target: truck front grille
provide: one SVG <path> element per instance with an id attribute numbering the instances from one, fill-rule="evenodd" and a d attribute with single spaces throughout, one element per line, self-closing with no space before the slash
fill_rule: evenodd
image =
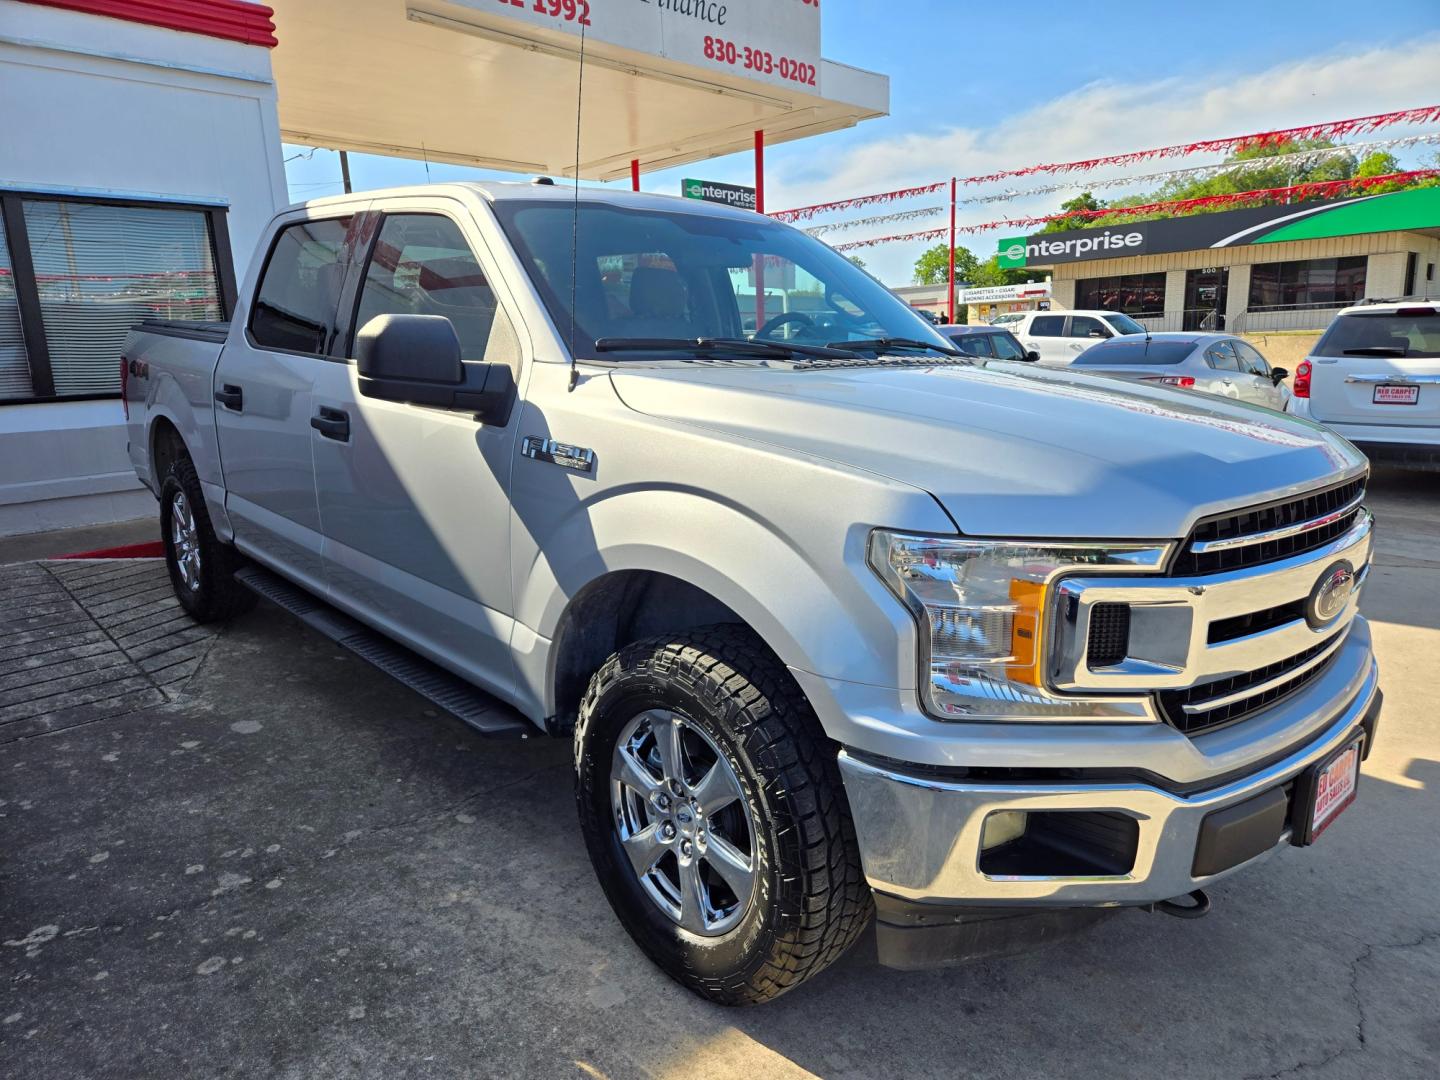
<path id="1" fill-rule="evenodd" d="M 1338 485 L 1291 498 L 1204 519 L 1195 526 L 1170 573 L 1177 576 L 1196 576 L 1236 570 L 1289 558 L 1319 548 L 1351 529 L 1361 511 L 1367 478 L 1363 475 Z"/>
<path id="2" fill-rule="evenodd" d="M 1322 674 L 1338 651 L 1344 632 L 1290 657 L 1243 674 L 1198 684 L 1182 690 L 1162 691 L 1157 694 L 1161 711 L 1170 724 L 1189 736 L 1196 736 L 1239 721 L 1298 691 Z"/>

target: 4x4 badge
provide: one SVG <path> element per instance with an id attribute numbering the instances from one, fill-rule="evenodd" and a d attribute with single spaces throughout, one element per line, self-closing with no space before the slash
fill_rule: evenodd
<path id="1" fill-rule="evenodd" d="M 526 436 L 523 441 L 522 453 L 526 457 L 555 464 L 573 470 L 587 473 L 592 471 L 595 457 L 592 449 L 560 443 L 552 439 L 536 436 Z"/>

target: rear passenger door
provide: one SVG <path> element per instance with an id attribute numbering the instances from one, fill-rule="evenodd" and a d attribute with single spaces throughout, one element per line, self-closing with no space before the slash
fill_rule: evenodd
<path id="1" fill-rule="evenodd" d="M 496 692 L 508 692 L 514 684 L 509 642 L 513 624 L 509 548 L 509 483 L 517 425 L 514 416 L 503 426 L 480 422 L 471 414 L 360 396 L 354 360 L 354 333 L 374 317 L 387 314 L 440 315 L 451 320 L 466 363 L 497 362 L 508 364 L 519 381 L 522 351 L 518 327 L 506 311 L 508 299 L 496 293 L 494 264 L 467 210 L 447 199 L 387 201 L 384 214 L 370 214 L 357 255 L 345 332 L 317 379 L 313 406 L 322 427 L 311 432 L 319 511 L 325 538 L 325 563 L 331 602 L 454 671 Z"/>
<path id="2" fill-rule="evenodd" d="M 1090 316 L 1069 316 L 1066 332 L 1066 346 L 1071 358 L 1096 344 L 1109 339 L 1113 332 L 1098 318 Z"/>
<path id="3" fill-rule="evenodd" d="M 1039 352 L 1040 362 L 1055 365 L 1068 364 L 1075 353 L 1068 347 L 1065 337 L 1065 315 L 1038 315 L 1033 318 L 1022 339 L 1027 350 Z"/>
<path id="4" fill-rule="evenodd" d="M 233 328 L 214 373 L 214 416 L 225 485 L 226 507 L 238 547 L 317 592 L 325 588 L 321 558 L 322 536 L 315 494 L 309 424 L 316 373 L 327 365 L 322 358 L 334 335 L 338 297 L 346 268 L 348 231 L 353 218 L 350 211 L 330 217 L 310 217 L 302 213 L 283 217 L 263 261 L 254 293 L 245 310 L 243 327 Z"/>
<path id="5" fill-rule="evenodd" d="M 1223 340 L 1211 344 L 1205 350 L 1204 355 L 1211 372 L 1208 385 L 1202 388 L 1215 395 L 1238 399 L 1242 399 L 1240 380 L 1239 360 L 1231 341 Z"/>

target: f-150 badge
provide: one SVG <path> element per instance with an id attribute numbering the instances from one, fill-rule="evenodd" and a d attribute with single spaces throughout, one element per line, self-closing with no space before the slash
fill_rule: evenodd
<path id="1" fill-rule="evenodd" d="M 547 462 L 580 472 L 591 472 L 594 464 L 594 453 L 591 449 L 562 443 L 547 438 L 536 436 L 525 436 L 523 443 L 522 452 L 524 456 L 537 460 Z"/>

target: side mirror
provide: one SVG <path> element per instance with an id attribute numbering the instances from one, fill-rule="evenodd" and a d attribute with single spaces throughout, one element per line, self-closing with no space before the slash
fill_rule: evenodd
<path id="1" fill-rule="evenodd" d="M 1273 384 L 1278 386 L 1282 382 L 1289 377 L 1290 373 L 1288 369 L 1281 367 L 1272 367 L 1270 372 Z"/>
<path id="2" fill-rule="evenodd" d="M 462 363 L 459 341 L 450 319 L 440 316 L 394 314 L 375 316 L 358 331 L 354 343 L 360 394 L 376 399 L 473 413 L 482 421 L 503 426 L 507 422 L 514 397 L 514 377 L 508 365 L 493 363 Z"/>
<path id="3" fill-rule="evenodd" d="M 1090 330 L 1087 336 L 1100 339 L 1108 339 L 1111 335 L 1103 329 L 1099 328 Z"/>
<path id="4" fill-rule="evenodd" d="M 1024 355 L 1024 360 L 1031 362 L 1037 362 L 1041 359 L 1040 354 L 1037 350 L 1027 350 Z"/>

